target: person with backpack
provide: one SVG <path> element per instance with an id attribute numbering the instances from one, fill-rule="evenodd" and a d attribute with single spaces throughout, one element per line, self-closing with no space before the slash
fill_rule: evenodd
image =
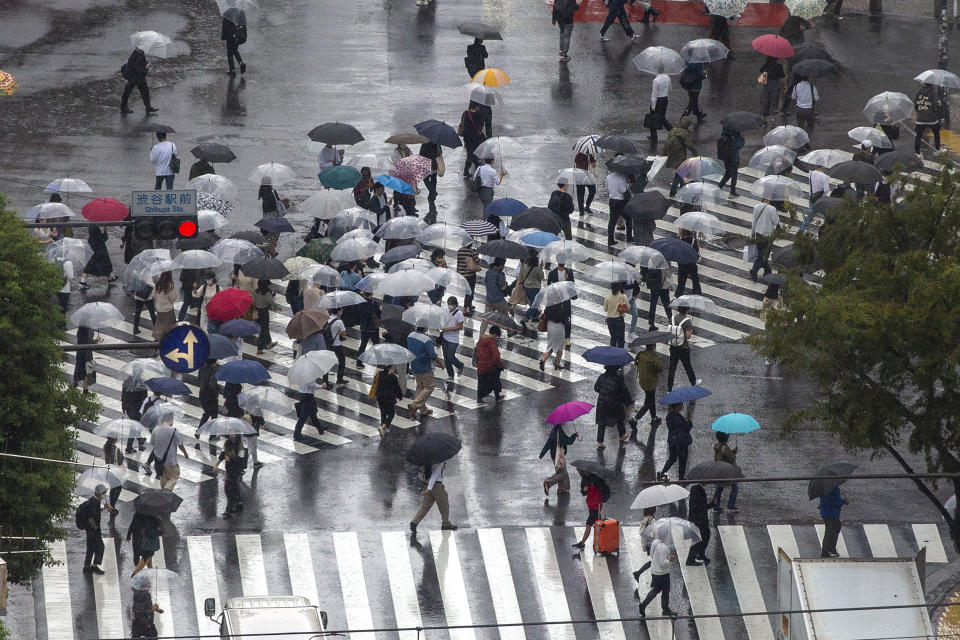
<path id="1" fill-rule="evenodd" d="M 575 548 L 583 550 L 592 532 L 593 524 L 600 519 L 600 514 L 603 503 L 609 500 L 611 491 L 606 482 L 598 476 L 578 468 L 578 472 L 581 477 L 580 489 L 581 495 L 586 496 L 586 505 L 588 509 L 588 515 L 584 532 L 580 541 L 571 545 Z"/>
<path id="2" fill-rule="evenodd" d="M 738 451 L 738 447 L 731 448 L 728 443 L 730 434 L 718 431 L 716 434 L 717 444 L 714 445 L 714 460 L 724 462 L 736 466 L 736 458 Z M 721 505 L 723 492 L 725 487 L 723 484 L 717 484 L 712 501 L 710 505 L 715 512 L 719 512 L 724 509 Z M 731 483 L 730 487 L 731 491 L 728 500 L 727 509 L 731 512 L 737 512 L 740 510 L 736 506 L 736 499 L 738 495 L 738 483 Z"/>
<path id="3" fill-rule="evenodd" d="M 128 101 L 134 87 L 138 88 L 147 116 L 159 110 L 151 106 L 150 94 L 146 78 L 151 65 L 147 61 L 144 51 L 136 46 L 134 50 L 130 55 L 126 64 L 121 67 L 121 75 L 126 81 L 121 100 L 121 114 L 129 114 L 134 112 L 128 106 Z"/>
<path id="4" fill-rule="evenodd" d="M 669 456 L 662 469 L 657 475 L 657 481 L 668 481 L 667 473 L 674 463 L 678 463 L 679 481 L 683 481 L 685 477 L 689 447 L 692 443 L 692 422 L 682 414 L 683 403 L 676 403 L 669 406 L 666 421 L 668 432 L 667 441 Z"/>
<path id="5" fill-rule="evenodd" d="M 632 430 L 636 430 L 638 421 L 649 411 L 651 418 L 651 429 L 657 427 L 663 420 L 657 416 L 655 398 L 660 373 L 663 369 L 663 365 L 655 349 L 655 343 L 646 344 L 645 349 L 636 355 L 634 361 L 637 373 L 638 386 L 644 393 L 644 405 L 629 421 Z"/>
<path id="6" fill-rule="evenodd" d="M 720 136 L 717 141 L 717 158 L 724 163 L 725 171 L 718 186 L 722 190 L 729 180 L 730 186 L 730 198 L 739 197 L 736 188 L 740 163 L 740 152 L 746 142 L 741 133 L 732 127 L 724 126 Z"/>
<path id="7" fill-rule="evenodd" d="M 479 167 L 482 161 L 473 153 L 479 145 L 486 137 L 483 131 L 483 119 L 479 112 L 480 104 L 474 101 L 470 101 L 468 109 L 463 112 L 457 133 L 462 137 L 466 155 L 462 173 L 464 178 L 471 177 L 471 167 Z"/>
<path id="8" fill-rule="evenodd" d="M 568 183 L 557 183 L 557 188 L 551 194 L 547 208 L 558 216 L 561 222 L 564 238 L 568 240 L 572 240 L 572 229 L 570 217 L 574 210 L 574 206 L 572 197 L 568 192 Z"/>
<path id="9" fill-rule="evenodd" d="M 628 0 L 606 0 L 608 11 L 606 18 L 600 30 L 599 40 L 603 42 L 609 42 L 610 40 L 605 34 L 615 21 L 619 20 L 620 24 L 623 29 L 625 36 L 631 40 L 635 40 L 637 36 L 633 31 L 627 14 L 625 5 Z"/>
<path id="10" fill-rule="evenodd" d="M 580 4 L 579 0 L 555 0 L 553 5 L 552 16 L 552 24 L 559 27 L 559 58 L 561 62 L 566 62 L 570 60 L 568 53 L 569 47 L 574 25 L 574 15 L 579 8 Z"/>
<path id="11" fill-rule="evenodd" d="M 669 291 L 670 271 L 669 266 L 665 269 L 659 269 L 651 267 L 641 267 L 641 278 L 649 289 L 650 299 L 648 313 L 648 331 L 656 331 L 655 316 L 657 301 L 660 300 L 669 323 L 672 323 L 672 310 L 669 305 Z"/>
<path id="12" fill-rule="evenodd" d="M 226 437 L 223 448 L 213 468 L 215 474 L 221 462 L 225 462 L 225 468 L 226 474 L 224 482 L 224 489 L 227 502 L 224 512 L 221 516 L 225 519 L 230 519 L 233 513 L 243 511 L 240 489 L 240 480 L 246 467 L 246 456 L 241 441 L 241 436 L 237 434 L 231 434 Z"/>
<path id="13" fill-rule="evenodd" d="M 673 388 L 674 380 L 678 363 L 682 363 L 691 387 L 697 383 L 690 359 L 690 349 L 689 340 L 693 334 L 693 320 L 689 314 L 689 308 L 685 306 L 679 306 L 677 314 L 669 328 L 670 337 L 669 348 L 670 357 L 668 371 L 667 389 L 669 393 Z"/>
<path id="14" fill-rule="evenodd" d="M 681 72 L 678 80 L 681 87 L 687 91 L 688 95 L 688 103 L 682 115 L 692 115 L 696 117 L 699 123 L 702 119 L 706 117 L 706 113 L 701 111 L 699 105 L 699 96 L 702 89 L 702 82 L 707 76 L 703 63 L 687 62 L 686 66 Z"/>
<path id="15" fill-rule="evenodd" d="M 651 91 L 650 112 L 646 118 L 646 125 L 650 132 L 650 143 L 655 146 L 658 141 L 658 130 L 662 128 L 670 132 L 673 128 L 667 120 L 667 112 L 671 80 L 669 74 L 661 73 L 655 76 L 651 84 Z"/>
<path id="16" fill-rule="evenodd" d="M 86 547 L 83 572 L 104 575 L 104 571 L 99 566 L 102 562 L 105 549 L 101 534 L 101 510 L 104 505 L 112 513 L 117 511 L 112 506 L 103 503 L 108 491 L 107 485 L 100 484 L 95 487 L 93 496 L 80 504 L 75 515 L 77 529 L 83 530 L 86 534 Z"/>
<path id="17" fill-rule="evenodd" d="M 377 373 L 373 384 L 376 388 L 374 395 L 380 412 L 380 424 L 378 430 L 382 438 L 390 426 L 395 415 L 395 406 L 403 396 L 399 383 L 399 379 L 392 366 L 388 364 L 382 370 Z"/>
<path id="18" fill-rule="evenodd" d="M 241 75 L 245 73 L 246 66 L 239 53 L 239 46 L 245 43 L 247 39 L 247 26 L 245 12 L 241 10 L 232 9 L 228 10 L 229 18 L 226 14 L 222 19 L 221 32 L 221 43 L 226 49 L 228 65 L 228 75 L 232 77 L 236 76 L 234 60 L 239 64 Z"/>
<path id="19" fill-rule="evenodd" d="M 675 196 L 677 191 L 683 183 L 683 177 L 675 171 L 688 157 L 699 155 L 689 131 L 695 121 L 692 116 L 686 115 L 681 118 L 677 127 L 670 129 L 661 154 L 667 156 L 666 166 L 675 170 L 669 193 L 670 198 Z"/>
<path id="20" fill-rule="evenodd" d="M 609 364 L 595 382 L 594 389 L 598 394 L 596 406 L 597 436 L 597 450 L 605 448 L 604 439 L 605 431 L 608 426 L 616 426 L 620 442 L 628 440 L 624 423 L 627 406 L 633 403 L 633 399 L 624 381 L 620 366 Z"/>

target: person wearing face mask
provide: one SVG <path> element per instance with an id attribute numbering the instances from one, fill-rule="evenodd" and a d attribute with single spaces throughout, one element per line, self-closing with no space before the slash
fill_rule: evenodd
<path id="1" fill-rule="evenodd" d="M 442 356 L 445 364 L 448 377 L 448 383 L 452 384 L 454 377 L 454 367 L 458 374 L 462 374 L 465 364 L 456 357 L 462 329 L 464 325 L 464 315 L 458 304 L 458 299 L 454 296 L 450 296 L 447 301 L 447 305 L 451 318 L 449 326 L 442 331 Z"/>

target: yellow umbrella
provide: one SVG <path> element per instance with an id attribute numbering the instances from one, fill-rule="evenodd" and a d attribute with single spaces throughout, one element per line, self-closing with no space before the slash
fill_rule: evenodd
<path id="1" fill-rule="evenodd" d="M 488 68 L 480 70 L 473 78 L 472 82 L 482 84 L 488 86 L 503 86 L 510 83 L 510 78 L 501 70 L 494 68 Z"/>
<path id="2" fill-rule="evenodd" d="M 11 74 L 6 72 L 0 71 L 0 93 L 10 96 L 19 88 L 19 85 Z"/>

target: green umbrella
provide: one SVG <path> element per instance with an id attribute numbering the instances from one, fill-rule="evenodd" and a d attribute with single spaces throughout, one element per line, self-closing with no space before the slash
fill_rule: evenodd
<path id="1" fill-rule="evenodd" d="M 318 174 L 318 178 L 323 185 L 328 188 L 341 190 L 354 188 L 359 182 L 361 177 L 359 170 L 354 167 L 345 165 L 338 165 L 325 169 Z"/>
<path id="2" fill-rule="evenodd" d="M 327 238 L 318 238 L 310 241 L 299 250 L 296 255 L 312 259 L 321 264 L 329 260 L 330 254 L 335 245 L 334 240 Z"/>

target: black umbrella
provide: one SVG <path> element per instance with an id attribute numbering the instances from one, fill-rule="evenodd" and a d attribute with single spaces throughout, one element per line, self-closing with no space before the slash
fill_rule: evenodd
<path id="1" fill-rule="evenodd" d="M 736 466 L 727 462 L 717 461 L 712 461 L 699 464 L 695 466 L 687 472 L 685 480 L 694 481 L 715 479 L 724 481 L 738 479 L 744 477 L 742 471 Z"/>
<path id="2" fill-rule="evenodd" d="M 317 126 L 308 133 L 308 137 L 313 141 L 334 145 L 352 145 L 364 140 L 362 135 L 354 126 L 344 123 L 335 122 L 333 123 L 325 123 Z"/>
<path id="3" fill-rule="evenodd" d="M 175 133 L 175 130 L 171 126 L 159 123 L 150 123 L 146 124 L 142 124 L 137 127 L 137 131 L 145 132 L 164 133 Z"/>
<path id="4" fill-rule="evenodd" d="M 459 440 L 448 434 L 440 432 L 427 432 L 418 438 L 409 448 L 406 453 L 406 460 L 411 464 L 421 466 L 437 464 L 445 461 L 456 455 L 460 450 L 462 445 Z"/>
<path id="5" fill-rule="evenodd" d="M 808 497 L 810 500 L 827 495 L 847 480 L 841 479 L 825 478 L 827 479 L 814 479 L 809 481 L 808 488 Z M 850 463 L 843 463 L 842 462 L 828 465 L 821 468 L 816 472 L 815 476 L 845 476 L 850 475 L 857 469 L 857 465 Z"/>
<path id="6" fill-rule="evenodd" d="M 647 172 L 652 164 L 642 156 L 623 156 L 608 160 L 605 164 L 609 170 L 626 175 L 635 175 Z"/>
<path id="7" fill-rule="evenodd" d="M 790 62 L 794 64 L 807 59 L 819 59 L 833 62 L 834 59 L 825 49 L 818 45 L 813 43 L 803 43 L 794 47 L 794 55 L 790 58 Z"/>
<path id="8" fill-rule="evenodd" d="M 509 331 L 517 332 L 521 330 L 521 327 L 515 322 L 511 316 L 500 312 L 492 311 L 480 314 L 476 317 L 482 321 L 508 330 Z"/>
<path id="9" fill-rule="evenodd" d="M 781 285 L 785 284 L 786 279 L 784 275 L 777 273 L 769 273 L 764 275 L 760 278 L 761 282 L 768 284 L 778 285 L 783 286 Z"/>
<path id="10" fill-rule="evenodd" d="M 792 69 L 793 73 L 799 75 L 806 77 L 819 77 L 830 74 L 835 73 L 837 69 L 835 65 L 827 60 L 816 58 L 809 58 L 794 64 Z"/>
<path id="11" fill-rule="evenodd" d="M 390 144 L 421 144 L 429 142 L 431 141 L 424 136 L 412 133 L 402 133 L 398 134 L 393 134 L 384 141 Z"/>
<path id="12" fill-rule="evenodd" d="M 410 323 L 398 318 L 381 319 L 379 324 L 390 336 L 392 342 L 405 346 L 409 334 L 415 331 L 415 327 Z"/>
<path id="13" fill-rule="evenodd" d="M 510 225 L 511 229 L 516 230 L 530 228 L 537 229 L 551 233 L 558 234 L 562 231 L 563 227 L 559 217 L 553 212 L 545 207 L 531 207 L 526 210 L 519 213 L 512 218 Z"/>
<path id="14" fill-rule="evenodd" d="M 589 460 L 582 460 L 578 459 L 573 461 L 571 464 L 576 468 L 580 470 L 597 476 L 603 478 L 609 478 L 611 474 L 609 470 L 605 466 L 598 462 Z"/>
<path id="15" fill-rule="evenodd" d="M 529 249 L 514 241 L 501 239 L 488 242 L 479 247 L 478 252 L 483 255 L 496 258 L 513 259 L 525 259 L 529 254 Z"/>
<path id="16" fill-rule="evenodd" d="M 901 170 L 909 172 L 923 169 L 923 164 L 915 155 L 901 150 L 895 150 L 881 154 L 876 162 L 876 166 L 882 171 L 888 172 L 893 170 L 895 166 L 902 165 Z"/>
<path id="17" fill-rule="evenodd" d="M 182 502 L 183 499 L 168 489 L 157 489 L 145 488 L 141 492 L 135 499 L 133 504 L 136 512 L 151 516 L 160 517 L 166 516 L 176 511 Z"/>
<path id="18" fill-rule="evenodd" d="M 632 218 L 636 222 L 648 222 L 663 219 L 671 205 L 671 201 L 658 191 L 651 191 L 633 195 L 627 204 L 624 209 L 624 213 Z"/>
<path id="19" fill-rule="evenodd" d="M 259 231 L 246 230 L 235 233 L 230 236 L 231 239 L 241 239 L 249 242 L 259 247 L 266 246 L 270 241 Z"/>
<path id="20" fill-rule="evenodd" d="M 764 124 L 764 119 L 755 113 L 743 111 L 734 111 L 723 117 L 720 121 L 721 125 L 740 132 L 762 128 Z"/>
<path id="21" fill-rule="evenodd" d="M 596 147 L 624 154 L 636 154 L 637 150 L 634 144 L 625 137 L 616 135 L 606 135 L 598 138 L 595 144 Z"/>
<path id="22" fill-rule="evenodd" d="M 380 262 L 385 265 L 392 265 L 403 261 L 404 260 L 418 256 L 421 251 L 419 245 L 403 245 L 395 247 L 383 253 L 380 258 Z"/>
<path id="23" fill-rule="evenodd" d="M 236 159 L 235 154 L 225 145 L 219 143 L 209 142 L 205 142 L 193 148 L 191 152 L 196 158 L 213 163 L 228 163 Z"/>
<path id="24" fill-rule="evenodd" d="M 465 22 L 458 25 L 459 33 L 483 40 L 502 40 L 502 36 L 497 28 L 480 22 Z"/>
<path id="25" fill-rule="evenodd" d="M 220 238 L 214 232 L 200 232 L 192 238 L 184 238 L 178 239 L 175 245 L 176 249 L 183 251 L 190 250 L 206 250 L 212 247 Z"/>
<path id="26" fill-rule="evenodd" d="M 253 224 L 264 231 L 276 234 L 292 232 L 295 230 L 291 223 L 286 218 L 275 216 L 267 216 Z"/>
<path id="27" fill-rule="evenodd" d="M 844 199 L 827 196 L 824 196 L 815 201 L 813 208 L 814 212 L 823 215 L 828 211 L 842 204 Z"/>
<path id="28" fill-rule="evenodd" d="M 462 146 L 461 141 L 454 128 L 444 122 L 433 119 L 429 119 L 416 124 L 415 127 L 416 131 L 433 143 L 450 148 L 456 148 Z"/>
<path id="29" fill-rule="evenodd" d="M 802 266 L 806 269 L 813 271 L 820 269 L 819 259 L 815 254 L 812 261 L 801 261 L 796 254 L 795 245 L 777 248 L 772 251 L 770 260 L 774 264 L 789 269 Z"/>
<path id="30" fill-rule="evenodd" d="M 670 332 L 658 331 L 650 331 L 639 335 L 631 342 L 631 346 L 648 345 L 650 344 L 665 343 L 669 341 L 671 337 Z"/>
<path id="31" fill-rule="evenodd" d="M 858 184 L 872 184 L 880 180 L 881 175 L 878 169 L 874 166 L 865 162 L 852 160 L 850 161 L 842 162 L 827 169 L 827 173 L 832 177 L 846 182 L 850 182 Z"/>
<path id="32" fill-rule="evenodd" d="M 267 280 L 280 279 L 289 274 L 289 270 L 279 260 L 269 257 L 261 257 L 245 264 L 242 268 L 243 274 L 248 277 Z"/>

